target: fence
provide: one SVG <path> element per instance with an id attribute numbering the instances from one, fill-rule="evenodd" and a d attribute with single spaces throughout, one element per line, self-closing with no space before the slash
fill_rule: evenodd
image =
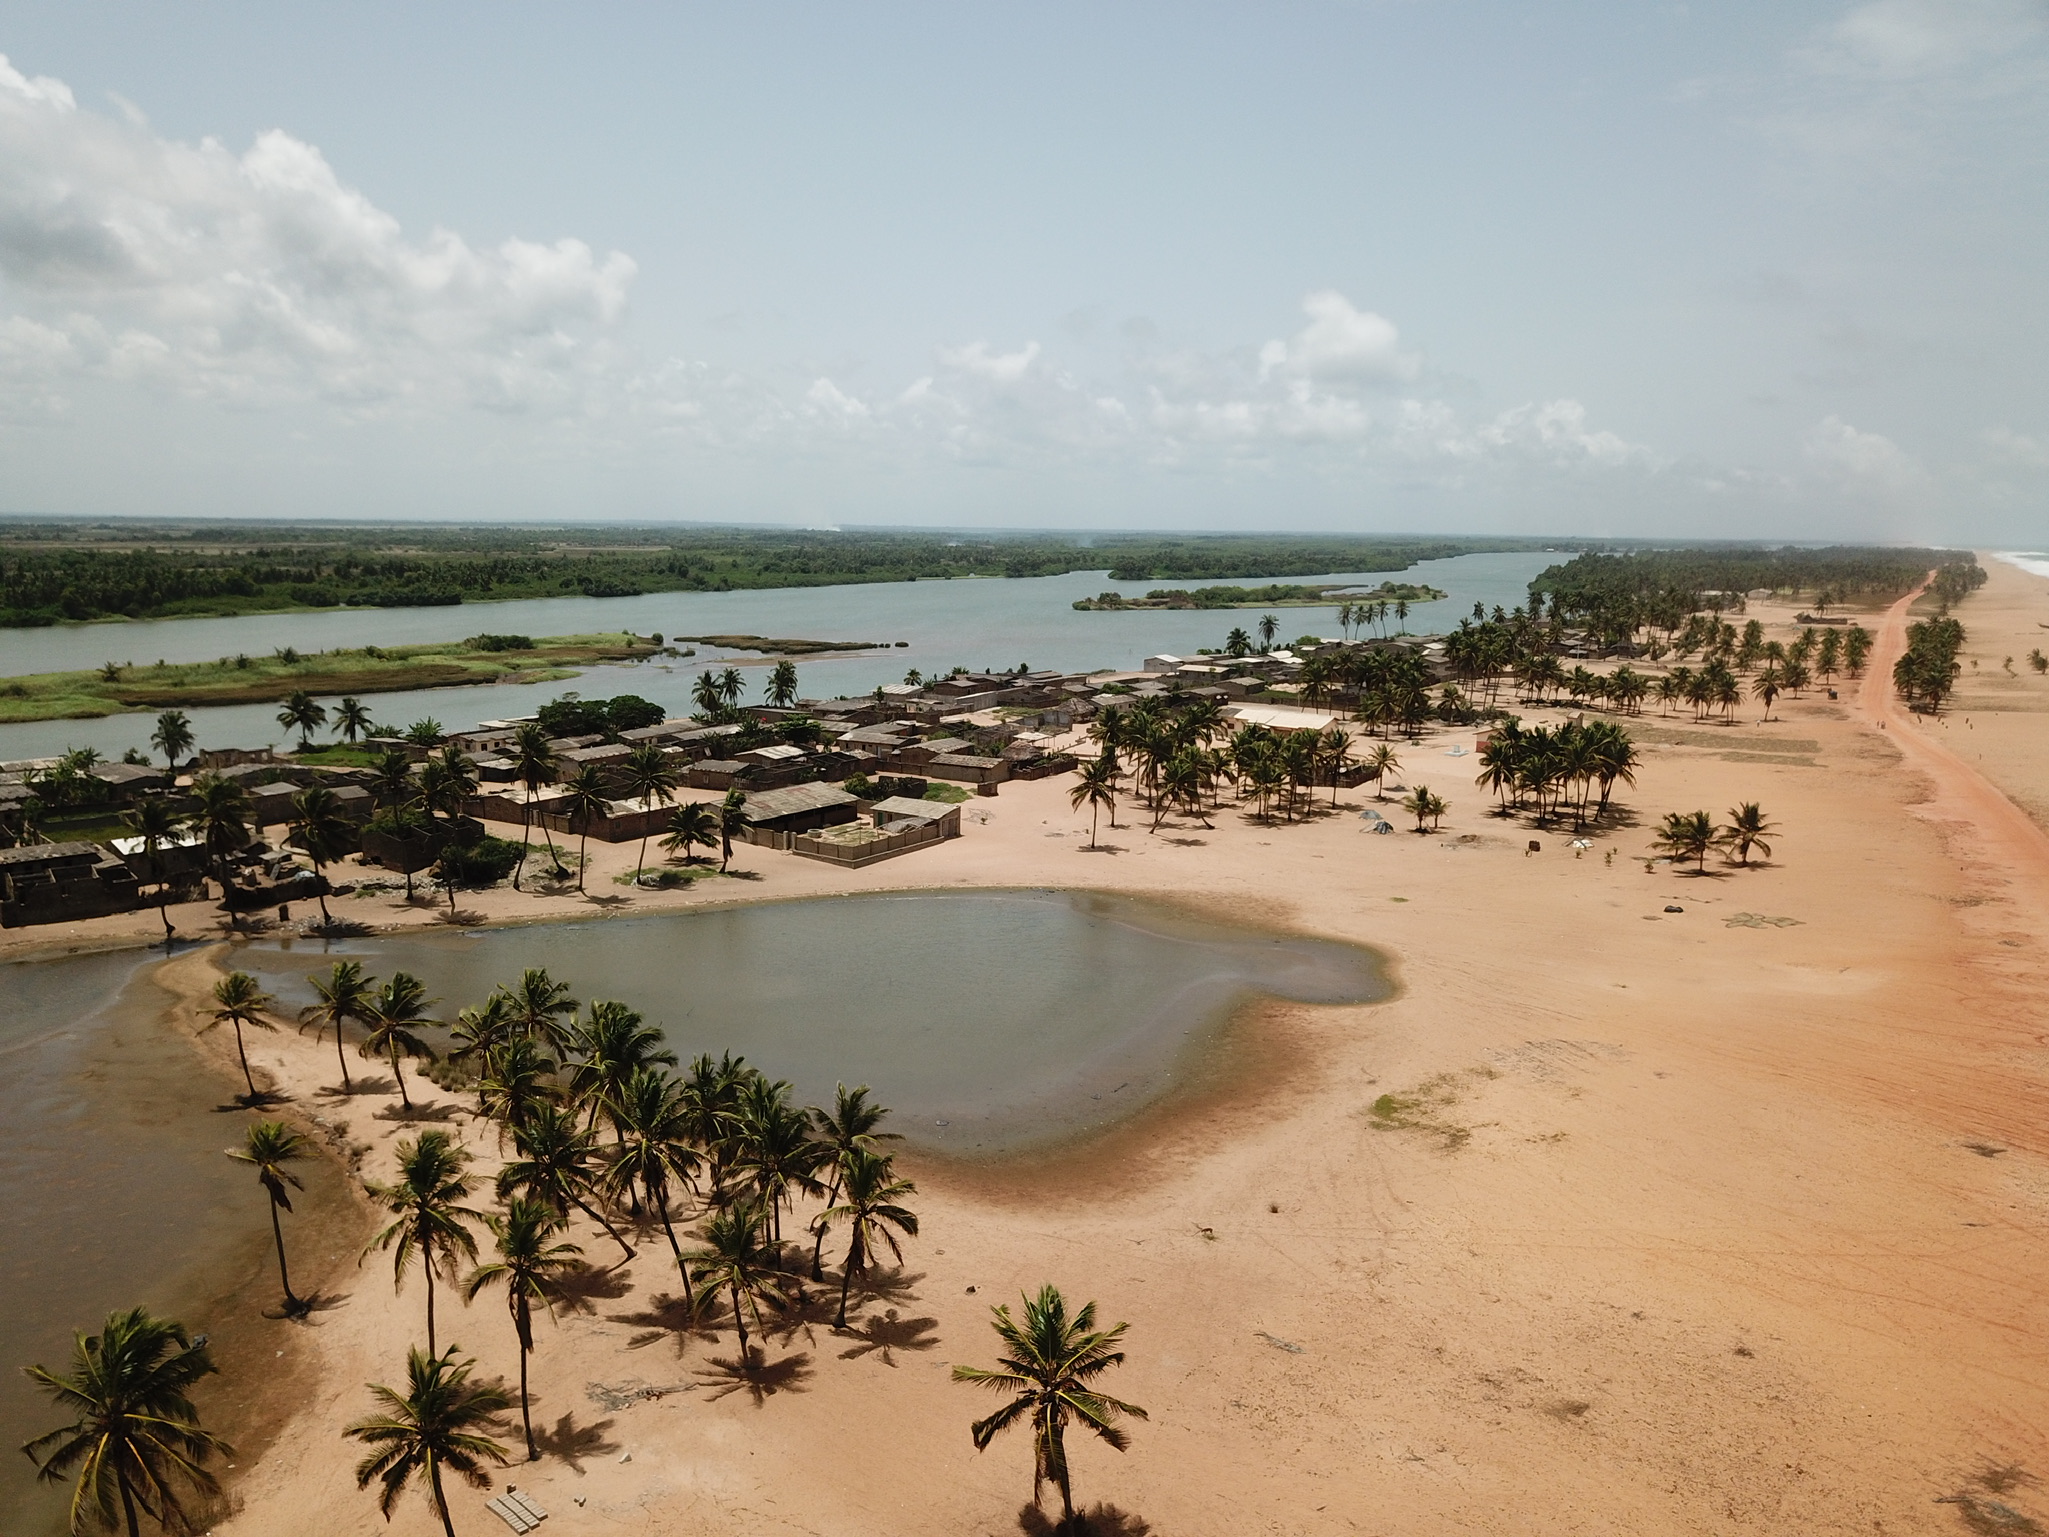
<path id="1" fill-rule="evenodd" d="M 933 821 L 896 832 L 880 832 L 858 841 L 835 839 L 807 833 L 792 835 L 786 847 L 790 852 L 842 866 L 856 868 L 958 835 L 957 828 Z"/>

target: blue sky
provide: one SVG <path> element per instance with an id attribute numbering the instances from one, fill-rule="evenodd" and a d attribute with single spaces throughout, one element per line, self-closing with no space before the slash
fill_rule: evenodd
<path id="1" fill-rule="evenodd" d="M 401 6 L 14 4 L 0 31 L 0 509 L 27 513 L 732 520 L 1937 538 L 2040 543 L 2049 481 L 2044 169 L 2049 7 L 2040 0 L 1549 6 L 1410 1 L 1327 5 Z"/>

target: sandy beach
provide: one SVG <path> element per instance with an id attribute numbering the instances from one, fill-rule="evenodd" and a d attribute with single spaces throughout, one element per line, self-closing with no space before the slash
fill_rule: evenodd
<path id="1" fill-rule="evenodd" d="M 1336 813 L 1269 826 L 1227 803 L 1213 830 L 1177 816 L 1153 835 L 1128 807 L 1094 850 L 1059 778 L 969 801 L 963 838 L 859 873 L 743 846 L 731 877 L 659 894 L 616 885 L 637 849 L 592 844 L 588 888 L 463 895 L 467 925 L 906 887 L 1083 886 L 1182 901 L 1235 920 L 1372 944 L 1389 956 L 1398 995 L 1367 1007 L 1267 1006 L 1238 1022 L 1216 1081 L 1081 1151 L 989 1172 L 905 1156 L 924 1231 L 842 1334 L 818 1295 L 739 1373 L 731 1330 L 678 1331 L 675 1270 L 658 1235 L 539 1332 L 531 1369 L 545 1456 L 498 1471 L 550 1512 L 544 1533 L 946 1535 L 1033 1531 L 1029 1441 L 1014 1433 L 978 1456 L 966 1427 L 989 1403 L 947 1377 L 952 1362 L 994 1364 L 988 1308 L 1048 1280 L 1132 1327 L 1112 1391 L 1149 1409 L 1127 1455 L 1071 1440 L 1077 1494 L 1109 1533 L 1754 1534 L 1967 1531 L 1992 1505 L 2049 1522 L 2049 1496 L 2001 1468 L 2049 1477 L 2049 1136 L 2044 1135 L 2049 856 L 2049 683 L 2023 660 L 2049 633 L 2049 582 L 1982 556 L 1991 581 L 1956 611 L 1970 633 L 1964 680 L 1941 724 L 1918 722 L 1893 703 L 1886 677 L 1907 612 L 1860 616 L 1881 638 L 1866 678 L 1713 726 L 1645 710 L 1638 786 L 1618 793 L 1636 820 L 1575 855 L 1568 831 L 1493 816 L 1463 730 L 1399 746 L 1406 785 L 1428 784 L 1452 804 L 1435 834 L 1364 837 L 1372 790 L 1340 791 Z M 275 1322 L 292 1412 L 256 1463 L 240 1462 L 220 1537 L 380 1528 L 338 1429 L 370 1408 L 365 1382 L 399 1382 L 422 1315 L 418 1278 L 394 1299 L 388 1258 L 295 1232 L 326 1304 L 303 1323 Z M 300 1116 L 382 1178 L 403 1135 L 393 1092 L 333 1100 L 334 1052 L 289 1031 L 252 1038 L 249 1055 Z M 1660 815 L 1756 800 L 1777 826 L 1771 857 L 1699 875 L 1646 861 Z M 6 955 L 134 942 L 160 931 L 155 912 L 5 936 Z M 502 1300 L 491 1296 L 441 1325 L 492 1375 L 518 1366 Z M 335 915 L 378 927 L 443 923 L 447 906 L 384 895 L 338 898 Z M 496 1134 L 455 1097 L 408 1079 L 479 1160 L 496 1168 Z M 228 944 L 182 955 L 158 975 L 195 1001 L 234 954 Z M 482 1491 L 453 1495 L 457 1531 L 500 1532 Z M 439 1530 L 423 1501 L 409 1497 L 388 1529 L 408 1537 Z M 187 935 L 212 932 L 218 916 L 196 905 L 170 914 Z M 607 1240 L 580 1221 L 572 1237 L 608 1265 Z M 1370 1110 L 1387 1093 L 1410 1103 L 1393 1125 Z M 603 996 L 603 977 L 569 976 L 582 997 Z M 1792 613 L 1753 606 L 1778 637 Z"/>

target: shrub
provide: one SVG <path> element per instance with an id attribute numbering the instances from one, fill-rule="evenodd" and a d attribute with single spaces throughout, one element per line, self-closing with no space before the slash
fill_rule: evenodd
<path id="1" fill-rule="evenodd" d="M 471 637 L 466 643 L 470 648 L 490 652 L 521 651 L 534 649 L 534 642 L 529 636 L 514 634 L 493 634 L 487 633 Z"/>

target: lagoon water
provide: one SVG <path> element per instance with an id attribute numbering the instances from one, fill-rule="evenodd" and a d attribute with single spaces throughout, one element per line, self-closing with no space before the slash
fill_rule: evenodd
<path id="1" fill-rule="evenodd" d="M 749 633 L 792 638 L 884 642 L 889 651 L 799 663 L 800 687 L 809 698 L 862 694 L 915 668 L 930 674 L 959 665 L 976 668 L 1134 669 L 1150 654 L 1220 646 L 1232 625 L 1251 627 L 1259 615 L 1243 611 L 1074 611 L 1072 602 L 1114 586 L 1134 597 L 1153 584 L 1110 584 L 1104 571 L 1051 577 L 874 584 L 724 593 L 668 593 L 618 599 L 561 598 L 428 609 L 361 610 L 0 630 L 0 674 L 92 669 L 106 662 L 192 661 L 240 654 L 449 641 L 482 631 L 539 635 L 622 631 L 677 635 Z M 590 670 L 573 682 L 452 688 L 369 696 L 378 720 L 402 725 L 429 715 L 454 731 L 488 719 L 525 714 L 569 689 L 590 697 L 637 692 L 679 715 L 690 713 L 690 683 L 707 665 L 758 667 L 759 656 L 701 647 L 694 658 Z M 1389 579 L 1439 587 L 1449 598 L 1412 607 L 1407 624 L 1418 634 L 1449 629 L 1477 603 L 1512 607 L 1526 601 L 1528 581 L 1562 555 L 1528 552 L 1471 555 L 1419 563 L 1403 572 L 1288 578 L 1291 582 L 1353 581 L 1368 587 Z M 0 725 L 0 761 L 49 755 L 88 745 L 113 758 L 130 747 L 146 750 L 154 716 L 134 713 L 93 720 Z M 287 744 L 273 704 L 191 711 L 202 745 Z M 1278 610 L 1283 636 L 1337 633 L 1334 606 Z"/>
<path id="2" fill-rule="evenodd" d="M 446 1018 L 534 965 L 573 985 L 579 998 L 621 998 L 661 1028 L 681 1060 L 732 1049 L 772 1076 L 790 1080 L 801 1103 L 829 1102 L 835 1083 L 866 1083 L 897 1113 L 891 1125 L 914 1147 L 968 1157 L 1014 1153 L 1106 1126 L 1165 1095 L 1241 1005 L 1264 996 L 1323 1005 L 1377 1001 L 1389 990 L 1376 955 L 1355 945 L 1225 927 L 1162 905 L 1080 891 L 1009 890 L 837 897 L 588 923 L 326 943 L 250 944 L 238 960 L 283 1001 L 310 999 L 305 977 L 346 953 L 381 977 L 401 968 L 422 977 Z"/>

